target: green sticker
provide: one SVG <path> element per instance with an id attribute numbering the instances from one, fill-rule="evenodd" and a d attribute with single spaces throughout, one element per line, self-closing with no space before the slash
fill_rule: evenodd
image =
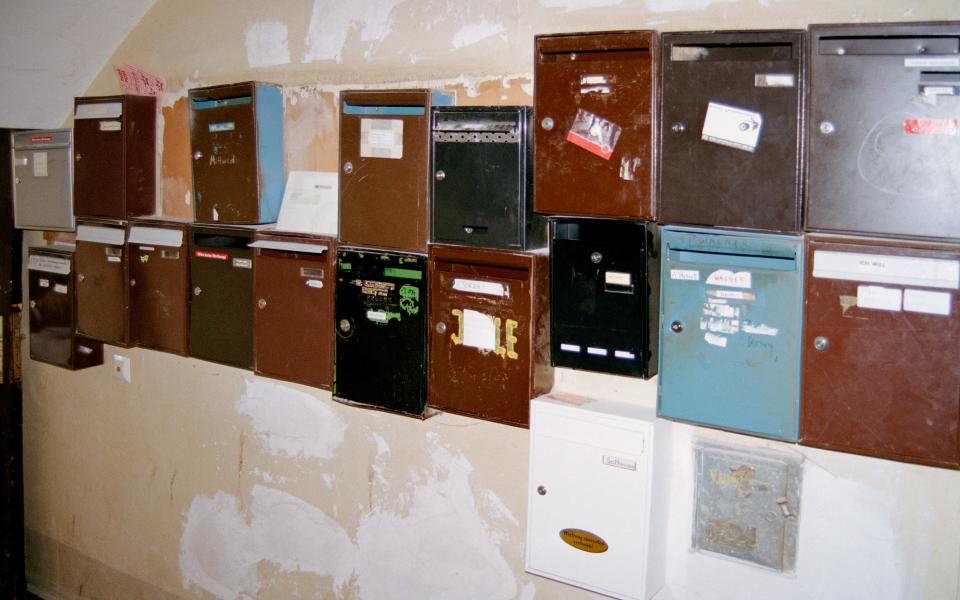
<path id="1" fill-rule="evenodd" d="M 419 289 L 413 285 L 402 285 L 399 291 L 400 297 L 400 307 L 410 315 L 416 315 L 419 310 L 418 301 L 419 303 Z"/>
<path id="2" fill-rule="evenodd" d="M 422 280 L 423 276 L 423 272 L 418 270 L 389 267 L 385 267 L 383 273 L 385 277 L 392 277 L 416 280 Z"/>
<path id="3" fill-rule="evenodd" d="M 147 263 L 149 260 L 150 256 L 148 255 L 140 255 L 139 258 L 140 262 L 143 263 Z"/>
<path id="4" fill-rule="evenodd" d="M 338 266 L 339 266 L 340 270 L 347 271 L 353 270 L 352 269 L 352 263 L 340 262 Z"/>

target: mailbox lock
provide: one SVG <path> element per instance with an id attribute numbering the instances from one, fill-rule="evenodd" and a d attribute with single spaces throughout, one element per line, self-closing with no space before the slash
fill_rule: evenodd
<path id="1" fill-rule="evenodd" d="M 435 174 L 435 177 L 436 181 L 440 182 L 444 180 L 445 178 L 445 172 L 442 170 L 437 170 Z"/>
<path id="2" fill-rule="evenodd" d="M 546 117 L 541 120 L 541 125 L 543 129 L 548 131 L 553 129 L 554 125 L 554 121 L 551 117 Z"/>
<path id="3" fill-rule="evenodd" d="M 536 488 L 537 493 L 542 496 L 546 495 L 547 491 L 545 487 L 541 485 Z"/>
<path id="4" fill-rule="evenodd" d="M 670 326 L 671 330 L 676 333 L 679 333 L 683 331 L 684 327 L 683 323 L 680 321 L 674 321 Z"/>
<path id="5" fill-rule="evenodd" d="M 835 132 L 836 128 L 832 122 L 828 121 L 824 121 L 820 123 L 819 129 L 821 133 L 825 135 L 829 135 Z"/>
<path id="6" fill-rule="evenodd" d="M 22 179 L 19 176 L 15 178 L 16 185 L 22 183 Z"/>
<path id="7" fill-rule="evenodd" d="M 195 296 L 199 296 L 202 292 L 202 291 L 201 287 L 198 286 L 194 288 L 193 292 Z"/>
<path id="8" fill-rule="evenodd" d="M 203 153 L 200 151 L 195 151 L 193 154 L 193 158 L 194 160 L 198 160 L 202 158 L 203 157 Z"/>
<path id="9" fill-rule="evenodd" d="M 686 126 L 681 122 L 676 122 L 671 126 L 671 130 L 674 134 L 679 135 L 686 131 Z"/>
<path id="10" fill-rule="evenodd" d="M 603 257 L 602 253 L 598 252 L 594 251 L 596 252 L 591 253 L 590 258 L 591 262 L 595 264 L 599 264 L 602 261 Z"/>
<path id="11" fill-rule="evenodd" d="M 447 328 L 445 324 L 446 323 L 440 322 L 435 327 L 436 332 L 440 334 L 444 334 L 445 333 Z"/>
<path id="12" fill-rule="evenodd" d="M 267 302 L 264 298 L 260 298 L 257 303 L 258 308 L 262 310 L 263 309 L 267 306 Z"/>
<path id="13" fill-rule="evenodd" d="M 827 338 L 823 336 L 817 336 L 814 340 L 814 348 L 818 351 L 822 352 L 826 350 L 829 346 L 829 342 Z"/>
<path id="14" fill-rule="evenodd" d="M 339 328 L 342 332 L 346 332 L 350 331 L 351 327 L 350 321 L 347 319 L 341 319 L 339 322 Z"/>
<path id="15" fill-rule="evenodd" d="M 131 277 L 129 284 L 132 288 L 133 287 L 136 285 L 136 280 L 132 278 Z"/>
<path id="16" fill-rule="evenodd" d="M 34 300 L 30 300 L 29 304 L 30 308 L 36 308 L 36 301 Z"/>
<path id="17" fill-rule="evenodd" d="M 353 171 L 353 167 L 352 162 L 348 162 L 350 161 L 344 163 L 343 168 L 343 172 L 346 174 L 351 174 Z"/>
<path id="18" fill-rule="evenodd" d="M 75 162 L 79 162 L 80 161 L 82 157 L 80 153 L 76 153 L 75 156 Z"/>
<path id="19" fill-rule="evenodd" d="M 77 278 L 79 282 L 83 282 L 85 279 L 85 275 L 81 273 L 77 273 Z"/>

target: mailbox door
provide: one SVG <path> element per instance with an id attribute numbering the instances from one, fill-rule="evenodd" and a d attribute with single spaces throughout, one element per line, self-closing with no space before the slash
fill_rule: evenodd
<path id="1" fill-rule="evenodd" d="M 247 246 L 251 240 L 251 233 L 237 233 L 232 230 L 218 231 L 212 228 L 191 229 L 191 253 L 190 262 L 191 286 L 189 342 L 190 356 L 247 369 L 252 368 L 253 275 L 252 252 Z"/>
<path id="2" fill-rule="evenodd" d="M 30 316 L 30 355 L 32 359 L 70 368 L 73 364 L 74 306 L 73 267 L 73 257 L 71 253 L 53 253 L 37 249 L 30 249 L 28 261 L 28 276 Z"/>
<path id="3" fill-rule="evenodd" d="M 664 33 L 662 57 L 661 169 L 660 222 L 682 223 L 788 231 L 800 231 L 800 146 L 804 48 L 802 31 L 776 32 Z"/>
<path id="4" fill-rule="evenodd" d="M 72 195 L 73 168 L 72 134 L 70 130 L 27 131 L 14 134 L 14 172 L 15 178 L 14 201 L 14 220 L 16 228 L 54 230 L 74 230 Z"/>
<path id="5" fill-rule="evenodd" d="M 340 242 L 418 252 L 426 252 L 429 226 L 429 147 L 431 94 L 428 90 L 384 91 L 345 92 L 341 94 L 340 141 Z"/>
<path id="6" fill-rule="evenodd" d="M 798 437 L 803 241 L 795 237 L 674 228 L 664 228 L 662 239 L 661 355 L 658 411 L 661 416 L 735 431 L 791 441 Z"/>
<path id="7" fill-rule="evenodd" d="M 335 327 L 337 331 L 334 394 L 337 399 L 417 416 L 421 416 L 426 406 L 426 260 L 423 256 L 391 254 L 381 252 L 338 250 Z"/>
<path id="8" fill-rule="evenodd" d="M 78 98 L 75 105 L 74 126 L 74 211 L 77 216 L 99 216 L 125 219 L 124 196 L 124 179 L 123 96 L 100 98 Z"/>
<path id="9" fill-rule="evenodd" d="M 960 125 L 960 22 L 932 24 L 811 26 L 810 46 L 809 159 L 806 222 L 807 229 L 873 233 L 884 235 L 960 239 L 960 214 L 956 200 L 960 182 L 960 146 L 957 142 Z"/>
<path id="10" fill-rule="evenodd" d="M 332 379 L 333 357 L 333 263 L 330 259 L 334 247 L 331 239 L 327 251 L 320 254 L 301 252 L 287 252 L 262 248 L 256 249 L 254 329 L 255 369 L 256 373 L 330 390 Z"/>
<path id="11" fill-rule="evenodd" d="M 654 156 L 657 54 L 659 44 L 656 31 L 630 31 L 536 36 L 535 41 L 534 132 L 534 204 L 536 212 L 566 215 L 598 216 L 655 220 L 658 213 L 654 196 Z"/>
<path id="12" fill-rule="evenodd" d="M 136 244 L 132 239 L 128 244 L 130 281 L 130 298 L 131 342 L 138 346 L 185 355 L 187 354 L 189 276 L 186 227 L 178 228 L 181 233 L 181 246 L 171 246 L 145 242 Z M 131 239 L 134 230 L 137 226 L 131 226 Z"/>
<path id="13" fill-rule="evenodd" d="M 656 373 L 656 345 L 655 328 L 659 293 L 656 284 L 660 272 L 654 267 L 648 267 L 648 261 L 654 261 L 659 252 L 656 242 L 656 226 L 625 222 L 559 219 L 551 221 L 551 361 L 557 366 L 648 378 Z"/>
<path id="14" fill-rule="evenodd" d="M 801 443 L 890 459 L 954 468 L 960 467 L 958 424 L 960 417 L 960 317 L 960 247 L 909 242 L 882 242 L 822 237 L 808 241 L 808 256 Z"/>
<path id="15" fill-rule="evenodd" d="M 83 241 L 78 239 L 76 245 L 77 297 L 77 334 L 119 346 L 129 346 L 129 304 L 126 249 L 125 245 Z"/>

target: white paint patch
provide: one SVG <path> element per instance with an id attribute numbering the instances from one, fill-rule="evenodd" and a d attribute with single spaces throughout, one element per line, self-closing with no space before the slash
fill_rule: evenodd
<path id="1" fill-rule="evenodd" d="M 273 382 L 258 379 L 246 380 L 246 388 L 235 408 L 239 413 L 250 417 L 255 435 L 272 454 L 285 454 L 290 456 L 328 460 L 332 457 L 343 441 L 347 425 L 327 403 L 308 394 Z"/>
<path id="2" fill-rule="evenodd" d="M 305 39 L 306 49 L 301 60 L 304 63 L 321 60 L 334 60 L 340 62 L 344 45 L 351 32 L 358 32 L 361 42 L 379 42 L 389 35 L 390 12 L 401 0 L 370 0 L 360 3 L 348 3 L 337 0 L 314 0 L 308 33 Z"/>
<path id="3" fill-rule="evenodd" d="M 290 55 L 288 45 L 288 29 L 285 23 L 277 21 L 261 21 L 248 24 L 245 33 L 245 42 L 248 66 L 252 68 L 257 68 L 288 64 L 290 63 Z"/>
<path id="4" fill-rule="evenodd" d="M 532 98 L 533 96 L 533 85 L 532 81 L 530 82 L 521 83 L 521 87 L 522 91 Z"/>
<path id="5" fill-rule="evenodd" d="M 389 446 L 386 441 L 383 437 L 376 433 L 372 433 L 372 436 L 376 444 L 376 454 L 377 458 L 388 456 L 390 454 L 390 450 Z"/>
<path id="6" fill-rule="evenodd" d="M 453 48 L 460 48 L 474 44 L 492 36 L 502 33 L 505 30 L 502 24 L 485 21 L 466 25 L 460 28 L 454 35 L 452 41 Z"/>
<path id="7" fill-rule="evenodd" d="M 548 8 L 562 8 L 567 12 L 591 8 L 613 6 L 622 4 L 622 0 L 537 0 L 541 7 Z"/>
<path id="8" fill-rule="evenodd" d="M 652 12 L 676 12 L 697 11 L 702 10 L 715 3 L 724 2 L 736 2 L 739 0 L 646 0 L 647 9 Z"/>
<path id="9" fill-rule="evenodd" d="M 510 567 L 501 554 L 495 538 L 480 515 L 469 481 L 473 468 L 463 455 L 441 445 L 437 434 L 427 433 L 427 442 L 433 461 L 426 478 L 414 487 L 406 517 L 392 511 L 377 509 L 361 518 L 357 535 L 360 551 L 359 596 L 366 599 L 396 598 L 398 590 L 405 590 L 412 596 L 427 598 L 444 598 L 511 599 L 517 596 L 517 582 Z"/>
<path id="10" fill-rule="evenodd" d="M 536 588 L 535 584 L 531 581 L 526 583 L 520 594 L 516 600 L 534 600 L 536 593 Z"/>

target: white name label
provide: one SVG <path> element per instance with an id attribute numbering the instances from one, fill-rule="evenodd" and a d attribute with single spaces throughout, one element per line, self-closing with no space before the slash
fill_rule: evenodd
<path id="1" fill-rule="evenodd" d="M 902 285 L 906 285 L 952 289 L 960 289 L 960 261 L 858 253 L 816 250 L 814 254 L 813 276 L 819 278 Z"/>
<path id="2" fill-rule="evenodd" d="M 699 271 L 695 270 L 691 270 L 671 269 L 671 279 L 676 280 L 699 281 L 700 277 Z"/>
<path id="3" fill-rule="evenodd" d="M 758 143 L 763 123 L 762 113 L 747 110 L 715 102 L 709 102 L 701 135 L 702 140 L 750 152 L 754 151 Z"/>
<path id="4" fill-rule="evenodd" d="M 857 306 L 860 308 L 893 311 L 901 311 L 902 307 L 902 292 L 900 289 L 878 286 L 860 285 L 857 289 Z"/>
<path id="5" fill-rule="evenodd" d="M 505 286 L 501 283 L 475 280 L 462 279 L 456 278 L 453 283 L 452 289 L 458 291 L 474 293 L 503 297 L 507 295 Z"/>
<path id="6" fill-rule="evenodd" d="M 945 316 L 951 315 L 951 294 L 944 292 L 935 292 L 922 290 L 908 289 L 904 291 L 903 300 L 903 308 L 905 311 Z"/>

